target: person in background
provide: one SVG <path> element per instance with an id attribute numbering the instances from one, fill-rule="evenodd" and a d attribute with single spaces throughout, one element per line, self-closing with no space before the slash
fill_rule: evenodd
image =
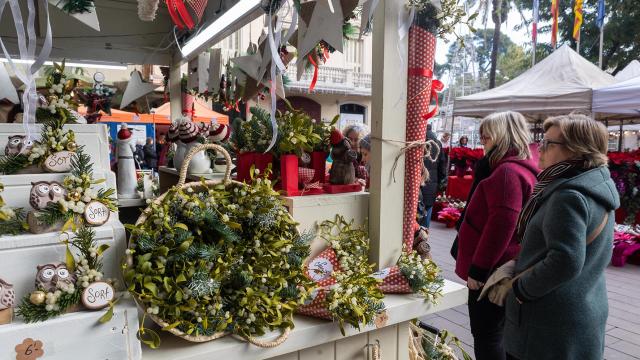
<path id="1" fill-rule="evenodd" d="M 144 142 L 142 139 L 138 139 L 136 143 L 134 155 L 138 164 L 139 167 L 142 168 L 146 166 L 144 148 Z"/>
<path id="2" fill-rule="evenodd" d="M 450 147 L 450 133 L 446 132 L 444 132 L 440 140 L 444 149 L 446 149 Z"/>
<path id="3" fill-rule="evenodd" d="M 461 136 L 459 140 L 459 146 L 462 147 L 468 147 L 468 137 L 466 136 Z"/>
<path id="4" fill-rule="evenodd" d="M 434 142 L 431 147 L 430 152 L 423 161 L 428 173 L 428 179 L 421 186 L 422 200 L 424 216 L 420 225 L 428 229 L 430 224 L 432 209 L 439 191 L 446 187 L 448 176 L 448 162 L 447 157 L 443 150 L 443 144 L 438 140 L 436 135 L 432 129 L 432 125 L 428 123 L 427 128 L 426 139 Z M 435 157 L 435 162 L 431 160 Z"/>
<path id="5" fill-rule="evenodd" d="M 358 162 L 362 161 L 361 160 L 361 156 L 359 151 L 360 139 L 366 135 L 365 130 L 363 126 L 359 124 L 353 124 L 344 128 L 343 132 L 343 136 L 349 140 L 351 144 L 352 150 L 359 152 Z"/>
<path id="6" fill-rule="evenodd" d="M 529 145 L 531 137 L 525 118 L 517 112 L 502 112 L 488 115 L 480 124 L 480 139 L 484 147 L 486 160 L 491 174 L 478 183 L 464 213 L 464 217 L 458 233 L 458 247 L 455 273 L 468 284 L 468 306 L 471 332 L 474 339 L 474 351 L 476 360 L 504 360 L 506 356 L 503 341 L 503 334 L 505 313 L 503 307 L 494 304 L 486 298 L 478 300 L 482 287 L 493 270 L 517 256 L 520 248 L 516 234 L 517 220 L 523 205 L 529 198 L 533 190 L 538 169 L 531 155 Z"/>
<path id="7" fill-rule="evenodd" d="M 356 169 L 356 176 L 365 187 L 367 189 L 369 188 L 370 170 L 370 158 L 371 144 L 370 135 L 367 135 L 361 139 L 359 143 L 359 147 L 361 156 L 361 160 L 359 165 Z"/>
<path id="8" fill-rule="evenodd" d="M 146 143 L 143 148 L 146 167 L 150 169 L 157 170 L 158 162 L 157 160 L 158 158 L 154 144 L 153 140 L 150 136 L 146 139 Z"/>
<path id="9" fill-rule="evenodd" d="M 619 196 L 607 166 L 607 150 L 608 134 L 605 126 L 584 115 L 565 115 L 547 119 L 543 125 L 545 133 L 540 149 L 539 165 L 542 170 L 533 195 L 524 208 L 517 225 L 522 248 L 515 265 L 515 273 L 521 276 L 514 281 L 510 279 L 510 289 L 506 298 L 505 348 L 511 359 L 536 359 L 599 360 L 603 358 L 608 309 L 605 269 L 611 261 L 615 220 L 614 211 L 620 204 Z"/>

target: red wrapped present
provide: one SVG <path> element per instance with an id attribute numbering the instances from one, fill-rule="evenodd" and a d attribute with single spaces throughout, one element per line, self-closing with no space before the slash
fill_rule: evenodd
<path id="1" fill-rule="evenodd" d="M 400 293 L 398 294 L 414 293 L 408 282 L 404 276 L 399 269 L 398 265 L 383 269 L 373 274 L 373 277 L 382 281 L 379 286 L 380 290 L 384 293 Z"/>
<path id="2" fill-rule="evenodd" d="M 280 156 L 280 166 L 281 186 L 283 191 L 286 196 L 296 196 L 300 194 L 298 186 L 299 182 L 298 177 L 298 158 L 296 155 L 289 154 Z"/>
<path id="3" fill-rule="evenodd" d="M 258 153 L 252 152 L 248 152 L 246 153 L 241 153 L 237 155 L 236 171 L 237 175 L 236 180 L 240 182 L 251 182 L 251 167 L 255 164 L 255 160 Z"/>

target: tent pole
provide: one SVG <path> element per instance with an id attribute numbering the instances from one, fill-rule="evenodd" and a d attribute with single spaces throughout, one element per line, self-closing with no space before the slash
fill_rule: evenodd
<path id="1" fill-rule="evenodd" d="M 449 142 L 450 142 L 449 147 L 450 148 L 454 147 L 453 146 L 453 141 L 454 123 L 455 117 L 453 113 L 452 112 L 451 126 L 451 130 Z"/>
<path id="2" fill-rule="evenodd" d="M 621 120 L 619 128 L 619 134 L 618 151 L 620 152 L 622 151 L 623 133 L 623 123 Z"/>

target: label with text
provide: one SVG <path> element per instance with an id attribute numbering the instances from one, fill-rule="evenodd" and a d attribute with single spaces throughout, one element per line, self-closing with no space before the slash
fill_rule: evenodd
<path id="1" fill-rule="evenodd" d="M 46 171 L 56 173 L 70 172 L 71 168 L 71 161 L 72 157 L 76 156 L 75 152 L 67 151 L 62 151 L 56 152 L 48 156 L 44 162 L 43 165 Z"/>
<path id="2" fill-rule="evenodd" d="M 108 207 L 102 203 L 98 201 L 91 201 L 86 205 L 84 213 L 84 217 L 88 224 L 96 226 L 102 225 L 108 221 L 110 215 L 110 211 Z"/>
<path id="3" fill-rule="evenodd" d="M 107 307 L 111 301 L 113 301 L 115 294 L 114 288 L 109 284 L 105 282 L 98 281 L 90 284 L 83 292 L 81 298 L 83 305 L 87 308 L 91 310 L 98 310 Z"/>

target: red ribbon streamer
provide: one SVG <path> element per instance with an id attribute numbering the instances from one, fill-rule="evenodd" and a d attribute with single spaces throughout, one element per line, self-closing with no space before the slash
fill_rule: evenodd
<path id="1" fill-rule="evenodd" d="M 314 89 L 316 85 L 318 79 L 319 67 L 317 63 L 316 63 L 311 55 L 308 55 L 308 59 L 310 63 L 314 66 L 314 73 L 312 81 L 309 87 L 309 92 L 312 92 Z"/>
<path id="2" fill-rule="evenodd" d="M 177 27 L 180 31 L 184 29 L 184 27 L 176 10 L 176 8 L 173 0 L 165 0 L 169 13 L 169 14 L 173 22 Z"/>
<path id="3" fill-rule="evenodd" d="M 174 3 L 186 27 L 190 30 L 192 30 L 195 26 L 195 24 L 184 3 L 182 0 L 173 0 Z"/>
<path id="4" fill-rule="evenodd" d="M 430 102 L 435 98 L 436 102 L 435 107 L 430 111 L 422 116 L 426 121 L 432 117 L 438 112 L 439 106 L 438 97 L 438 93 L 444 89 L 444 84 L 439 80 L 436 79 L 432 80 L 431 89 Z M 419 76 L 423 77 L 432 78 L 433 76 L 433 70 L 426 68 L 408 68 L 408 76 Z"/>

